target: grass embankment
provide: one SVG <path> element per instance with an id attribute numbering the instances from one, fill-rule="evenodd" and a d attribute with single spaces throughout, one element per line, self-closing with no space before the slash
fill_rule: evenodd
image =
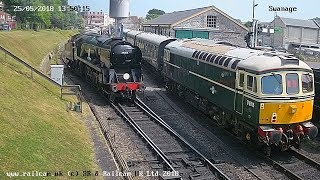
<path id="1" fill-rule="evenodd" d="M 41 61 L 47 53 L 51 51 L 55 48 L 63 41 L 68 39 L 72 35 L 76 33 L 70 30 L 68 31 L 63 31 L 59 30 L 55 31 L 49 30 L 43 30 L 41 31 L 4 31 L 0 32 L 0 45 L 19 57 L 27 61 L 34 67 L 38 69 L 40 65 Z"/>
<path id="2" fill-rule="evenodd" d="M 0 57 L 0 161 L 0 180 L 5 176 L 4 172 L 13 171 L 42 171 L 46 172 L 63 171 L 65 178 L 67 171 L 97 170 L 97 166 L 94 159 L 92 144 L 89 133 L 78 113 L 70 112 L 66 112 L 65 107 L 65 102 L 60 99 L 60 89 L 34 74 L 32 79 L 30 71 L 10 58 L 4 59 L 4 53 L 0 52 Z M 69 36 L 69 32 L 40 31 L 42 32 L 19 31 L 15 32 L 10 32 L 0 33 L 0 44 L 5 46 L 10 51 L 30 62 L 35 65 L 39 64 L 44 55 L 62 40 Z M 14 39 L 20 42 L 14 42 Z"/>

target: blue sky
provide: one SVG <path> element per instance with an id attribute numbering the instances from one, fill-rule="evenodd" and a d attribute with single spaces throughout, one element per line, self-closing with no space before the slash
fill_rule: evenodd
<path id="1" fill-rule="evenodd" d="M 252 0 L 130 0 L 130 11 L 131 15 L 141 16 L 145 17 L 148 11 L 153 8 L 164 10 L 166 12 L 170 12 L 189 9 L 214 5 L 216 7 L 230 15 L 234 18 L 239 19 L 243 21 L 247 21 L 252 19 Z M 277 14 L 283 17 L 303 19 L 310 19 L 316 17 L 320 17 L 320 0 L 255 0 L 258 5 L 255 9 L 255 17 L 261 21 L 272 21 L 276 12 L 269 12 L 269 6 L 280 7 L 297 7 L 297 11 L 292 13 L 286 12 L 278 12 Z M 99 11 L 101 10 L 107 13 L 109 12 L 109 0 L 69 0 L 70 5 L 89 5 L 92 11 Z"/>

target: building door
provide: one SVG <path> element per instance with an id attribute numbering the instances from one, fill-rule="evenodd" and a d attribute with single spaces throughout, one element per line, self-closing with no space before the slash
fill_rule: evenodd
<path id="1" fill-rule="evenodd" d="M 175 36 L 176 38 L 185 39 L 183 38 L 191 39 L 192 38 L 192 34 L 193 34 L 191 30 L 175 30 Z"/>
<path id="2" fill-rule="evenodd" d="M 193 31 L 193 33 L 192 37 L 195 38 L 209 39 L 209 32 L 203 31 Z"/>

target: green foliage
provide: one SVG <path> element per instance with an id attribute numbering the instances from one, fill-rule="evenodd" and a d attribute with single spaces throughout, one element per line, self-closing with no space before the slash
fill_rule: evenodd
<path id="1" fill-rule="evenodd" d="M 76 27 L 80 27 L 83 23 L 83 19 L 81 18 L 80 13 L 67 11 L 59 11 L 58 6 L 68 6 L 68 0 L 4 0 L 5 7 L 4 10 L 10 14 L 16 17 L 17 22 L 20 29 L 34 29 L 36 30 L 46 28 L 59 28 L 64 29 L 70 26 Z M 30 11 L 24 10 L 16 11 L 16 6 L 24 7 L 29 6 L 35 7 L 42 6 L 54 6 L 54 11 L 47 10 L 43 11 Z"/>
<path id="2" fill-rule="evenodd" d="M 251 28 L 252 26 L 252 22 L 251 21 L 247 21 L 244 25 L 248 28 Z"/>
<path id="3" fill-rule="evenodd" d="M 166 13 L 162 10 L 156 9 L 152 9 L 150 10 L 149 10 L 146 16 L 146 19 L 149 20 L 156 18 L 161 15 L 165 14 Z"/>

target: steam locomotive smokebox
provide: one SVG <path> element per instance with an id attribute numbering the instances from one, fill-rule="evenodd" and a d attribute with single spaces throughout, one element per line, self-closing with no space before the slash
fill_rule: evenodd
<path id="1" fill-rule="evenodd" d="M 112 18 L 124 18 L 129 17 L 129 0 L 110 0 L 109 12 L 109 16 Z"/>

